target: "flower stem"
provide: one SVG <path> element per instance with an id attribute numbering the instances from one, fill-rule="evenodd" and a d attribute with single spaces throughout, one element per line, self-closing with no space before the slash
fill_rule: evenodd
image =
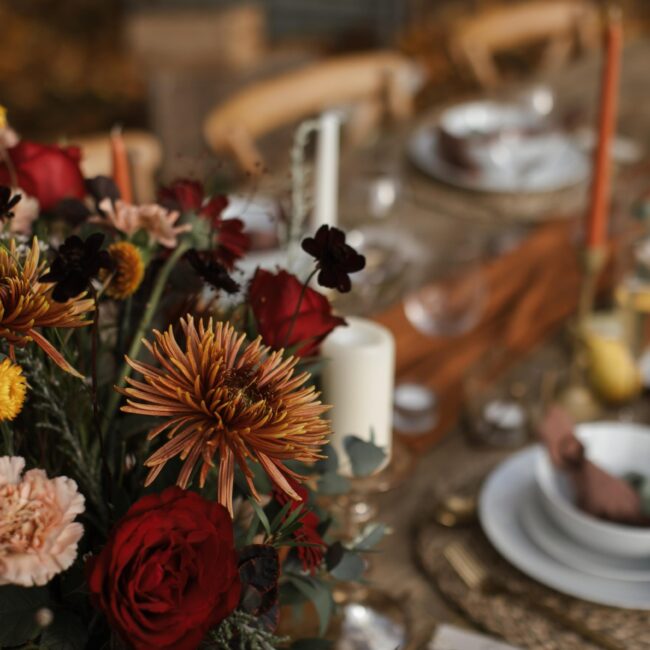
<path id="1" fill-rule="evenodd" d="M 103 487 L 105 488 L 107 497 L 107 506 L 109 513 L 111 509 L 113 484 L 111 471 L 107 456 L 104 435 L 102 429 L 99 408 L 98 392 L 97 369 L 97 362 L 99 342 L 99 305 L 97 293 L 91 282 L 89 288 L 95 307 L 91 333 L 91 394 L 93 413 L 93 420 L 98 438 L 102 469 L 103 479 Z"/>
<path id="2" fill-rule="evenodd" d="M 309 275 L 301 288 L 301 292 L 286 335 L 283 347 L 286 349 L 288 345 L 303 301 L 309 284 L 319 269 L 315 268 Z"/>
<path id="3" fill-rule="evenodd" d="M 4 450 L 5 454 L 11 456 L 14 454 L 13 433 L 10 428 L 6 421 L 2 421 L 0 424 L 4 446 Z"/>
<path id="4" fill-rule="evenodd" d="M 131 341 L 127 356 L 132 359 L 137 359 L 142 345 L 142 339 L 152 320 L 161 298 L 169 276 L 175 265 L 190 247 L 190 243 L 186 240 L 181 242 L 167 260 L 158 274 L 147 304 Z M 114 418 L 121 396 L 115 389 L 109 399 L 104 420 L 106 427 L 110 426 Z M 131 367 L 124 361 L 117 376 L 116 387 L 123 388 L 126 383 L 126 379 L 131 375 Z"/>

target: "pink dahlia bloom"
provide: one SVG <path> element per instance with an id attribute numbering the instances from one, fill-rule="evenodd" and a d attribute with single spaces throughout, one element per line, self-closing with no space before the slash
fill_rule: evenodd
<path id="1" fill-rule="evenodd" d="M 24 458 L 4 456 L 0 458 L 0 585 L 14 584 L 27 587 L 45 585 L 57 574 L 69 568 L 77 556 L 77 545 L 83 534 L 83 525 L 74 521 L 75 517 L 84 512 L 84 497 L 78 492 L 76 482 L 66 477 L 48 478 L 44 470 L 32 469 L 22 475 L 25 464 Z"/>

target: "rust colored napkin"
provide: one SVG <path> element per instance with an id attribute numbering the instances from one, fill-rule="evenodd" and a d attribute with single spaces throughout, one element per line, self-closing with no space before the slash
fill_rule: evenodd
<path id="1" fill-rule="evenodd" d="M 625 479 L 611 475 L 586 458 L 583 445 L 574 435 L 574 423 L 568 413 L 559 407 L 552 407 L 546 415 L 539 428 L 540 438 L 547 449 L 552 462 L 557 468 L 567 473 L 571 480 L 576 491 L 577 505 L 586 512 L 598 518 L 633 525 L 647 525 L 647 520 L 642 513 L 640 496 Z"/>

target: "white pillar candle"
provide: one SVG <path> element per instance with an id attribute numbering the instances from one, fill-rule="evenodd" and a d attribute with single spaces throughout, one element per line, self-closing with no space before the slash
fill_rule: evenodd
<path id="1" fill-rule="evenodd" d="M 322 375 L 323 401 L 333 407 L 327 414 L 332 424 L 332 435 L 331 442 L 338 454 L 341 474 L 351 476 L 351 464 L 344 447 L 345 436 L 352 435 L 369 442 L 374 438 L 374 443 L 385 451 L 386 457 L 382 467 L 388 464 L 392 450 L 392 425 L 395 360 L 395 346 L 393 334 L 386 328 L 370 320 L 354 317 L 347 317 L 348 325 L 336 328 L 325 340 L 321 348 L 321 354 L 324 359 Z"/>
<path id="2" fill-rule="evenodd" d="M 315 191 L 314 208 L 310 225 L 314 232 L 322 225 L 336 226 L 338 222 L 338 187 L 339 165 L 340 131 L 341 117 L 339 111 L 331 110 L 323 113 L 321 117 L 318 132 L 316 156 Z"/>

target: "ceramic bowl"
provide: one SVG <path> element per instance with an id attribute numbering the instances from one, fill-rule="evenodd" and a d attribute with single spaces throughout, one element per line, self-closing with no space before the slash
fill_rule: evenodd
<path id="1" fill-rule="evenodd" d="M 554 522 L 568 535 L 576 541 L 588 547 L 609 555 L 632 558 L 650 558 L 650 528 L 637 527 L 614 523 L 596 518 L 582 511 L 577 507 L 572 487 L 567 477 L 553 466 L 545 449 L 540 449 L 536 464 L 536 480 L 544 509 Z M 578 425 L 576 435 L 584 445 L 587 458 L 613 475 L 622 476 L 630 471 L 650 476 L 650 427 L 632 423 L 618 422 L 597 422 Z"/>
<path id="2" fill-rule="evenodd" d="M 440 152 L 446 160 L 461 167 L 470 168 L 482 168 L 508 164 L 513 148 L 519 146 L 522 137 L 531 135 L 541 128 L 540 119 L 532 110 L 522 106 L 491 101 L 476 101 L 461 104 L 447 109 L 440 115 L 438 126 Z"/>

